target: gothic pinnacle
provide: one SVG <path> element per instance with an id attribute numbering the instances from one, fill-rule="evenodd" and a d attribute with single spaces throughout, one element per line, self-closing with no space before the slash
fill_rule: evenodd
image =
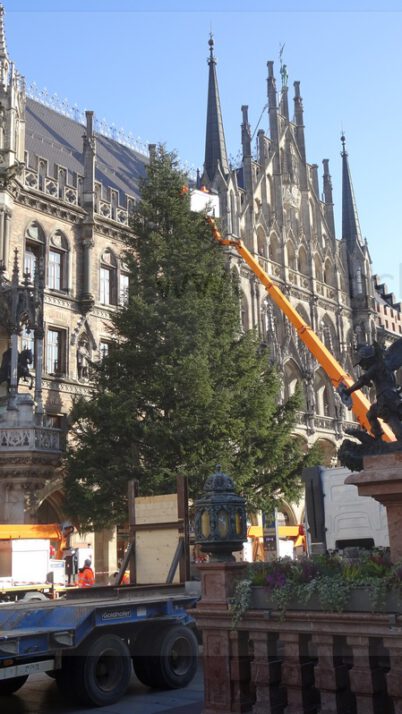
<path id="1" fill-rule="evenodd" d="M 213 34 L 214 33 L 210 32 L 210 36 L 208 42 L 208 43 L 210 50 L 210 55 L 208 61 L 209 65 L 211 62 L 216 63 L 216 60 L 214 56 L 214 43 Z"/>
<path id="2" fill-rule="evenodd" d="M 5 35 L 4 22 L 4 9 L 3 5 L 0 5 L 0 59 L 5 59 L 9 61 L 7 50 Z"/>

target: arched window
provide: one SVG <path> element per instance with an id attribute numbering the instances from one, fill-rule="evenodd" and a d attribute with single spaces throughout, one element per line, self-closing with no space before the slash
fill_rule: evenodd
<path id="1" fill-rule="evenodd" d="M 129 282 L 129 274 L 128 267 L 120 260 L 119 283 L 119 304 L 123 305 L 127 304 L 128 300 Z"/>
<path id="2" fill-rule="evenodd" d="M 334 283 L 333 267 L 329 259 L 325 260 L 324 269 L 323 279 L 325 283 L 329 285 L 333 285 Z"/>
<path id="3" fill-rule="evenodd" d="M 307 254 L 305 249 L 303 245 L 299 249 L 297 260 L 298 271 L 306 276 L 308 273 Z"/>
<path id="4" fill-rule="evenodd" d="M 241 321 L 244 332 L 245 331 L 249 330 L 249 308 L 247 299 L 244 293 L 242 291 L 241 296 Z"/>
<path id="5" fill-rule="evenodd" d="M 315 274 L 316 279 L 322 282 L 323 278 L 322 269 L 322 263 L 320 258 L 318 254 L 314 256 Z"/>
<path id="6" fill-rule="evenodd" d="M 337 465 L 337 448 L 335 444 L 328 439 L 322 438 L 318 438 L 317 444 L 320 449 L 320 462 L 325 466 L 329 467 L 333 467 Z"/>
<path id="7" fill-rule="evenodd" d="M 289 240 L 286 245 L 287 248 L 288 266 L 291 270 L 297 270 L 295 249 L 292 241 L 290 240 Z"/>
<path id="8" fill-rule="evenodd" d="M 100 296 L 99 294 L 100 303 L 106 305 L 117 305 L 117 262 L 113 253 L 109 248 L 103 252 L 101 259 L 99 280 L 100 288 Z"/>
<path id="9" fill-rule="evenodd" d="M 257 230 L 257 240 L 258 254 L 266 258 L 267 256 L 267 244 L 266 237 L 264 231 L 260 226 Z"/>
<path id="10" fill-rule="evenodd" d="M 300 369 L 292 358 L 285 364 L 284 369 L 285 397 L 287 399 L 294 395 L 294 394 L 298 388 L 302 401 L 302 407 L 306 409 L 305 392 L 303 385 L 303 378 Z"/>
<path id="11" fill-rule="evenodd" d="M 276 262 L 280 262 L 280 253 L 279 242 L 277 237 L 275 233 L 274 233 L 270 236 L 269 249 L 269 256 L 270 260 L 272 260 Z"/>
<path id="12" fill-rule="evenodd" d="M 45 235 L 43 230 L 39 223 L 34 221 L 26 228 L 25 237 L 24 269 L 24 273 L 29 273 L 31 282 L 32 280 L 33 282 L 39 258 L 45 259 Z"/>
<path id="13" fill-rule="evenodd" d="M 329 416 L 334 417 L 335 415 L 333 388 L 327 376 L 319 369 L 315 374 L 315 386 L 317 409 L 318 414 L 325 416 Z"/>
<path id="14" fill-rule="evenodd" d="M 361 267 L 358 267 L 355 272 L 354 289 L 354 293 L 355 295 L 359 295 L 363 294 L 363 282 L 362 271 Z"/>
<path id="15" fill-rule="evenodd" d="M 48 265 L 48 285 L 49 289 L 58 290 L 68 290 L 68 242 L 61 230 L 57 230 L 51 237 L 49 242 Z"/>
<path id="16" fill-rule="evenodd" d="M 322 319 L 320 325 L 320 329 L 319 333 L 322 340 L 327 348 L 334 356 L 339 357 L 339 341 L 336 328 L 331 318 L 326 314 Z"/>

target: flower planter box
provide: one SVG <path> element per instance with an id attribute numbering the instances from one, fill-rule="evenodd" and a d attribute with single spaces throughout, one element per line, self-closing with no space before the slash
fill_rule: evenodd
<path id="1" fill-rule="evenodd" d="M 374 607 L 369 588 L 357 587 L 350 594 L 349 599 L 342 611 L 357 612 L 379 612 L 402 613 L 402 598 L 401 594 L 395 591 L 387 594 L 385 603 L 381 606 Z M 275 604 L 271 593 L 263 586 L 253 586 L 251 590 L 251 598 L 250 609 L 274 610 L 278 610 L 278 605 Z M 292 600 L 286 605 L 286 610 L 303 611 L 325 611 L 320 601 L 318 594 L 314 594 L 307 602 L 301 602 L 296 600 Z"/>

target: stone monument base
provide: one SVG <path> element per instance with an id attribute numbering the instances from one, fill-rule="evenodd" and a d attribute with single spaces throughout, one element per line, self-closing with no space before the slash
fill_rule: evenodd
<path id="1" fill-rule="evenodd" d="M 360 496 L 371 496 L 385 506 L 387 511 L 391 558 L 392 562 L 402 561 L 402 453 L 396 453 L 368 456 L 363 459 L 364 470 L 350 475 L 345 480 L 346 484 L 356 485 Z"/>

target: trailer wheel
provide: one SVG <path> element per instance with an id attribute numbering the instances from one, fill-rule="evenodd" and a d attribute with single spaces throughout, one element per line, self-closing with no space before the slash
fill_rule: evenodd
<path id="1" fill-rule="evenodd" d="M 164 629 L 159 632 L 154 641 L 142 648 L 143 641 L 138 643 L 137 651 L 133 659 L 134 668 L 137 676 L 145 685 L 157 688 L 177 689 L 186 686 L 194 677 L 197 667 L 198 644 L 195 636 L 190 628 L 183 626 L 174 626 Z"/>
<path id="2" fill-rule="evenodd" d="M 37 591 L 33 591 L 35 592 L 30 592 L 25 594 L 21 601 L 24 602 L 32 602 L 47 601 L 48 599 L 44 593 Z"/>
<path id="3" fill-rule="evenodd" d="M 119 700 L 125 693 L 129 684 L 132 672 L 132 667 L 130 653 L 126 644 L 120 637 L 110 634 L 100 636 L 87 644 L 77 657 L 72 658 L 73 687 L 78 697 L 83 703 L 98 706 L 104 706 L 113 704 Z"/>
<path id="4" fill-rule="evenodd" d="M 28 679 L 28 675 L 24 675 L 22 676 L 16 677 L 5 680 L 0 681 L 0 696 L 4 696 L 11 695 L 22 687 Z"/>

